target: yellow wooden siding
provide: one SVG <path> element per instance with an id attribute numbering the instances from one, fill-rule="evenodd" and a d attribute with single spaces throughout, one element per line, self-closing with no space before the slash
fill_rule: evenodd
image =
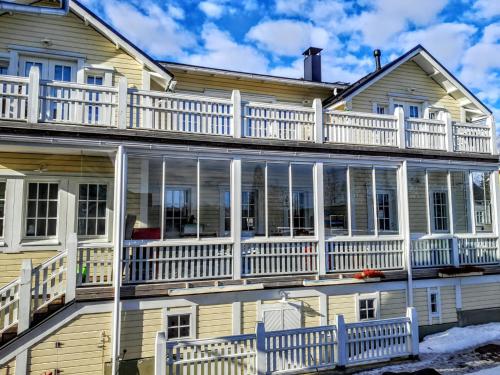
<path id="1" fill-rule="evenodd" d="M 255 333 L 256 326 L 257 320 L 257 302 L 242 302 L 241 307 L 241 330 L 242 334 L 248 334 Z"/>
<path id="2" fill-rule="evenodd" d="M 211 338 L 232 335 L 232 304 L 222 304 L 218 305 L 203 305 L 198 306 L 197 333 L 199 339 Z"/>
<path id="3" fill-rule="evenodd" d="M 441 323 L 450 323 L 458 321 L 457 315 L 455 293 L 455 288 L 452 286 L 440 287 L 441 307 Z M 429 325 L 429 316 L 428 293 L 427 288 L 419 288 L 414 290 L 414 305 L 417 310 L 419 325 Z M 439 322 L 433 320 L 432 324 L 438 324 Z"/>
<path id="4" fill-rule="evenodd" d="M 24 153 L 10 153 L 0 152 L 0 176 L 14 172 L 34 172 L 42 170 L 45 177 L 51 173 L 63 173 L 83 175 L 93 174 L 106 177 L 112 177 L 114 174 L 114 167 L 112 157 L 98 156 L 74 155 L 52 154 Z"/>
<path id="5" fill-rule="evenodd" d="M 78 317 L 32 347 L 29 354 L 28 374 L 39 375 L 45 371 L 57 369 L 64 374 L 81 375 L 102 374 L 105 362 L 109 362 L 110 354 L 110 345 L 111 313 L 102 313 L 98 314 L 89 314 Z M 61 343 L 60 347 L 56 348 L 56 343 Z"/>
<path id="6" fill-rule="evenodd" d="M 174 68 L 168 68 L 174 75 L 177 82 L 176 91 L 185 91 L 198 92 L 202 93 L 206 89 L 219 90 L 223 90 L 230 94 L 233 89 L 239 89 L 243 95 L 246 93 L 255 95 L 272 96 L 278 101 L 289 102 L 300 104 L 305 100 L 311 101 L 310 105 L 312 106 L 312 99 L 317 98 L 325 99 L 332 94 L 332 90 L 323 88 L 306 88 L 306 87 L 259 81 L 258 79 L 253 80 L 242 78 L 236 78 L 215 73 L 211 74 L 192 72 L 186 73 L 185 70 Z"/>
<path id="7" fill-rule="evenodd" d="M 14 375 L 15 373 L 15 359 L 14 359 L 2 366 L 0 366 L 0 375 Z"/>
<path id="8" fill-rule="evenodd" d="M 500 283 L 488 283 L 486 284 L 482 284 L 470 285 L 462 286 L 462 310 L 471 310 L 493 308 L 500 307 Z"/>
<path id="9" fill-rule="evenodd" d="M 122 314 L 121 341 L 121 348 L 127 350 L 126 359 L 153 357 L 155 352 L 155 341 L 157 332 L 161 331 L 163 326 L 162 309 L 154 309 L 152 310 L 146 310 L 124 311 Z"/>
<path id="10" fill-rule="evenodd" d="M 131 86 L 142 87 L 142 67 L 136 60 L 121 50 L 116 49 L 115 45 L 90 26 L 86 26 L 83 21 L 72 13 L 65 17 L 55 16 L 43 16 L 19 14 L 1 16 L 0 27 L 0 52 L 7 52 L 8 45 L 15 45 L 36 48 L 43 48 L 41 40 L 46 38 L 51 40 L 52 44 L 47 50 L 55 52 L 62 51 L 76 53 L 83 55 L 87 64 L 98 64 L 111 66 L 116 69 L 117 76 L 126 76 Z"/>
<path id="11" fill-rule="evenodd" d="M 0 288 L 15 279 L 19 277 L 20 273 L 21 264 L 24 259 L 32 259 L 32 263 L 33 267 L 34 267 L 42 263 L 46 260 L 56 255 L 58 251 L 29 251 L 31 252 L 8 253 L 0 253 Z"/>
<path id="12" fill-rule="evenodd" d="M 352 111 L 372 112 L 372 106 L 374 102 L 385 104 L 389 103 L 388 93 L 393 93 L 405 95 L 409 95 L 409 89 L 415 89 L 412 95 L 427 97 L 429 105 L 433 105 L 446 108 L 451 114 L 454 120 L 460 120 L 460 106 L 456 100 L 446 93 L 444 89 L 434 81 L 413 61 L 408 61 L 397 68 L 361 92 L 352 99 Z"/>
<path id="13" fill-rule="evenodd" d="M 336 295 L 328 297 L 328 320 L 329 324 L 335 324 L 335 315 L 343 314 L 345 322 L 349 323 L 357 321 L 355 301 L 356 301 L 354 293 L 349 295 Z"/>
<path id="14" fill-rule="evenodd" d="M 380 318 L 382 319 L 397 318 L 401 317 L 406 316 L 406 290 L 395 290 L 393 291 L 386 291 L 380 292 Z"/>

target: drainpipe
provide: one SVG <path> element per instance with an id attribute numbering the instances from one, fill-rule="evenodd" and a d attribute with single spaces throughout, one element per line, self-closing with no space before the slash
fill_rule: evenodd
<path id="1" fill-rule="evenodd" d="M 34 6 L 19 4 L 11 3 L 13 2 L 0 1 L 0 12 L 24 13 L 26 14 L 45 15 L 64 16 L 68 14 L 69 10 L 69 4 L 70 0 L 61 0 L 61 7 L 59 8 L 44 7 Z"/>

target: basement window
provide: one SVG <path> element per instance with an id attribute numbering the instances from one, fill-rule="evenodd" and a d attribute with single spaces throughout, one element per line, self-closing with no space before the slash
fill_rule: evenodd
<path id="1" fill-rule="evenodd" d="M 429 320 L 429 324 L 440 323 L 441 319 L 441 309 L 440 292 L 440 288 L 428 288 L 428 308 Z"/>
<path id="2" fill-rule="evenodd" d="M 191 338 L 191 316 L 190 312 L 185 314 L 168 314 L 166 320 L 167 318 L 167 325 L 166 329 L 167 335 L 167 339 L 171 340 L 172 339 L 187 338 Z"/>
<path id="3" fill-rule="evenodd" d="M 379 315 L 379 297 L 377 292 L 372 294 L 363 294 L 357 296 L 357 309 L 358 321 L 369 320 L 374 319 L 378 319 Z"/>

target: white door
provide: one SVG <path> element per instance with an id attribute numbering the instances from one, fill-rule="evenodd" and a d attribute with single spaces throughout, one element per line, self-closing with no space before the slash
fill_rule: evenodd
<path id="1" fill-rule="evenodd" d="M 265 330 L 270 331 L 294 329 L 302 328 L 302 305 L 298 303 L 281 302 L 276 304 L 264 304 L 261 306 L 262 316 L 262 321 L 264 322 Z"/>
<path id="2" fill-rule="evenodd" d="M 28 77 L 30 71 L 33 66 L 38 66 L 40 73 L 40 79 L 49 79 L 49 60 L 44 58 L 30 57 L 21 57 L 19 60 L 19 72 L 21 76 Z"/>
<path id="3" fill-rule="evenodd" d="M 392 109 L 394 114 L 395 109 L 399 107 L 404 109 L 405 118 L 421 118 L 423 115 L 422 108 L 422 104 L 415 102 L 410 102 L 396 101 L 393 103 L 393 107 Z"/>

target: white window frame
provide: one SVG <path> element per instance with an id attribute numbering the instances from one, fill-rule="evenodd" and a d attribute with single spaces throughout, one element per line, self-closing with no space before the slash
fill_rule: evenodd
<path id="1" fill-rule="evenodd" d="M 451 233 L 450 209 L 450 200 L 449 193 L 447 188 L 443 188 L 439 189 L 429 189 L 429 205 L 430 219 L 429 217 L 431 223 L 430 227 L 431 229 L 431 233 Z M 444 230 L 440 230 L 436 229 L 435 220 L 435 212 L 434 208 L 435 204 L 434 199 L 434 193 L 444 193 L 445 195 L 446 208 L 447 220 L 447 225 L 448 229 Z"/>
<path id="2" fill-rule="evenodd" d="M 380 319 L 380 292 L 375 292 L 373 293 L 362 293 L 364 294 L 357 293 L 355 296 L 355 303 L 356 317 L 358 322 L 363 321 L 368 321 L 373 320 Z M 360 302 L 363 300 L 374 300 L 374 318 L 361 319 L 361 315 Z"/>
<path id="3" fill-rule="evenodd" d="M 386 115 L 390 115 L 390 113 L 389 104 L 385 103 L 381 103 L 373 102 L 372 105 L 372 112 L 375 114 Z M 380 113 L 380 111 L 383 111 L 383 113 Z"/>
<path id="4" fill-rule="evenodd" d="M 404 112 L 405 118 L 410 118 L 410 106 L 414 106 L 418 108 L 418 117 L 412 117 L 415 118 L 422 118 L 424 117 L 424 113 L 425 101 L 423 100 L 411 99 L 407 99 L 405 98 L 404 100 L 398 99 L 393 99 L 391 105 L 391 110 L 393 114 L 395 110 L 398 106 L 402 107 Z"/>
<path id="5" fill-rule="evenodd" d="M 0 231 L 1 229 L 0 236 L 0 246 L 3 246 L 4 240 L 6 236 L 6 225 L 7 197 L 7 180 L 1 177 L 0 178 L 0 185 L 1 183 L 5 184 L 4 197 L 3 199 L 0 199 L 0 202 L 3 202 L 4 205 L 4 209 L 3 216 L 0 216 L 0 218 L 2 221 L 0 224 Z"/>
<path id="6" fill-rule="evenodd" d="M 428 313 L 429 325 L 436 324 L 436 323 L 440 324 L 442 322 L 441 301 L 440 288 L 438 287 L 431 287 L 427 288 L 427 295 Z M 437 311 L 436 312 L 432 312 L 432 307 L 431 296 L 435 294 L 436 296 L 436 307 Z"/>
<path id="7" fill-rule="evenodd" d="M 83 180 L 79 179 L 74 181 L 75 203 L 75 232 L 77 235 L 79 240 L 99 240 L 105 239 L 109 241 L 111 240 L 112 216 L 113 208 L 112 210 L 113 196 L 113 185 L 111 181 L 107 180 L 96 180 L 90 179 Z M 78 235 L 79 204 L 80 198 L 80 188 L 79 190 L 81 184 L 91 185 L 95 184 L 100 185 L 106 185 L 107 187 L 106 201 L 105 228 L 105 233 L 102 235 Z"/>
<path id="8" fill-rule="evenodd" d="M 299 312 L 300 316 L 300 328 L 304 328 L 304 312 L 303 303 L 300 301 L 280 301 L 276 303 L 266 303 L 264 304 L 259 302 L 257 305 L 257 315 L 260 321 L 264 322 L 264 313 L 271 311 L 279 311 L 281 315 L 281 328 L 278 330 L 284 330 L 284 310 L 295 310 Z"/>
<path id="9" fill-rule="evenodd" d="M 391 202 L 395 201 L 395 196 L 397 197 L 396 191 L 393 189 L 377 189 L 376 192 L 376 209 L 377 213 L 376 222 L 379 227 L 379 221 L 378 212 L 379 214 L 378 195 L 381 194 L 385 194 L 389 196 L 389 227 L 393 227 L 394 224 L 396 229 L 395 231 L 399 232 L 398 225 L 395 225 L 395 220 L 397 209 Z M 379 228 L 378 229 L 379 233 L 384 233 L 395 234 L 397 233 L 391 233 L 392 231 L 391 229 L 387 230 Z M 397 205 L 397 199 L 396 202 Z"/>
<path id="10" fill-rule="evenodd" d="M 166 339 L 172 341 L 187 339 L 197 339 L 197 308 L 196 304 L 191 306 L 183 307 L 167 307 L 163 309 L 163 330 L 165 334 Z M 190 319 L 189 328 L 190 334 L 188 337 L 178 338 L 168 338 L 168 316 L 176 316 L 178 315 L 189 315 Z"/>
<path id="11" fill-rule="evenodd" d="M 166 208 L 166 204 L 167 190 L 174 191 L 188 191 L 188 199 L 190 206 L 190 214 L 193 215 L 193 207 L 195 207 L 196 217 L 195 215 L 197 229 L 199 225 L 199 219 L 198 215 L 199 209 L 197 203 L 197 196 L 199 193 L 198 189 L 197 184 L 195 186 L 191 185 L 164 185 L 164 200 L 162 205 L 161 214 L 163 226 L 164 230 L 166 230 L 166 221 L 167 217 L 165 213 Z M 166 240 L 171 240 L 176 238 L 168 238 L 167 236 Z M 162 233 L 162 237 L 165 237 L 165 233 Z M 194 190 L 197 194 L 192 194 Z M 195 238 L 200 234 L 198 233 L 194 238 Z M 198 228 L 196 232 L 199 232 Z M 189 237 L 192 239 L 194 237 Z"/>

